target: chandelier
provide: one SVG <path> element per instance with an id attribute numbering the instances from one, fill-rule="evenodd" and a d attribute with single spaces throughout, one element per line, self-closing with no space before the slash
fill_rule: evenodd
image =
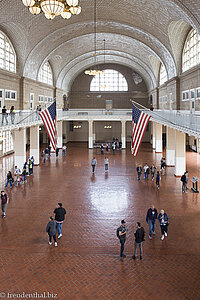
<path id="1" fill-rule="evenodd" d="M 96 9 L 97 11 L 96 6 L 96 0 L 94 0 L 94 55 L 93 53 L 94 59 L 94 63 L 96 66 L 97 62 L 96 58 L 97 54 L 97 44 L 96 40 L 97 41 L 96 37 L 97 29 L 97 14 Z M 98 69 L 89 69 L 85 70 L 84 74 L 85 73 L 87 75 L 94 76 L 99 75 L 103 75 L 104 73 L 104 71 L 102 71 L 97 68 Z"/>
<path id="2" fill-rule="evenodd" d="M 54 19 L 55 17 L 60 15 L 65 19 L 69 19 L 72 15 L 76 15 L 80 14 L 81 10 L 81 8 L 78 4 L 78 0 L 22 0 L 23 4 L 29 8 L 29 10 L 33 15 L 37 15 L 43 12 L 46 18 L 50 20 Z"/>

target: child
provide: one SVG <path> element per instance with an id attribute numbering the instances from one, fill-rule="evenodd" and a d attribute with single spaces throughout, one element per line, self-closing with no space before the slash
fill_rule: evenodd
<path id="1" fill-rule="evenodd" d="M 49 245 L 52 245 L 52 236 L 54 240 L 54 245 L 57 246 L 56 235 L 56 222 L 53 218 L 52 215 L 49 219 L 49 221 L 46 228 L 46 232 L 48 233 L 49 237 Z"/>
<path id="2" fill-rule="evenodd" d="M 158 170 L 157 172 L 156 181 L 157 189 L 159 189 L 160 185 L 159 183 L 161 178 L 160 179 L 160 174 Z"/>

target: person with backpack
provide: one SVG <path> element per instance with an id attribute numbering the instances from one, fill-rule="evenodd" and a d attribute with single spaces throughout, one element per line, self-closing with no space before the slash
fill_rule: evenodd
<path id="1" fill-rule="evenodd" d="M 143 227 L 141 227 L 141 223 L 139 222 L 137 222 L 137 229 L 135 233 L 135 242 L 134 255 L 132 257 L 135 261 L 137 253 L 137 248 L 139 245 L 140 253 L 140 260 L 142 260 L 143 249 L 142 248 L 142 244 L 145 239 L 144 240 L 145 234 L 145 232 Z"/>
<path id="2" fill-rule="evenodd" d="M 159 191 L 160 185 L 160 179 L 161 179 L 159 171 L 157 171 L 156 180 L 157 191 L 158 189 Z"/>
<path id="3" fill-rule="evenodd" d="M 29 164 L 28 162 L 29 168 L 29 174 L 32 175 L 33 173 L 33 163 L 31 159 L 29 159 Z"/>
<path id="4" fill-rule="evenodd" d="M 5 187 L 6 189 L 8 185 L 8 182 L 10 184 L 10 188 L 12 188 L 12 184 L 14 181 L 14 179 L 13 179 L 11 171 L 10 170 L 7 174 L 7 179 Z"/>
<path id="5" fill-rule="evenodd" d="M 142 169 L 141 165 L 138 165 L 136 169 L 138 177 L 138 181 L 140 181 L 140 178 L 142 173 Z"/>
<path id="6" fill-rule="evenodd" d="M 52 236 L 54 240 L 54 245 L 57 246 L 56 235 L 56 222 L 53 218 L 52 215 L 49 219 L 49 221 L 46 228 L 46 232 L 48 233 L 49 237 L 49 245 L 52 245 Z"/>
<path id="7" fill-rule="evenodd" d="M 151 170 L 151 174 L 152 180 L 153 182 L 153 180 L 155 176 L 155 174 L 156 168 L 153 164 L 150 169 Z"/>
<path id="8" fill-rule="evenodd" d="M 119 238 L 121 246 L 120 253 L 120 261 L 124 262 L 123 261 L 123 257 L 124 258 L 127 256 L 123 253 L 124 251 L 124 247 L 126 239 L 126 232 L 127 234 L 126 224 L 125 220 L 123 220 L 121 221 L 121 225 L 118 229 L 117 227 L 117 237 Z"/>
<path id="9" fill-rule="evenodd" d="M 188 193 L 186 192 L 187 184 L 186 172 L 181 176 L 182 186 L 182 192 L 184 193 Z"/>

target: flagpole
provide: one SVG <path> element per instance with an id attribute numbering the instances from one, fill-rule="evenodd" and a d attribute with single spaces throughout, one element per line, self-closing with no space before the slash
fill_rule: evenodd
<path id="1" fill-rule="evenodd" d="M 148 108 L 147 108 L 144 106 L 138 103 L 131 99 L 130 100 L 131 102 L 140 106 L 141 106 L 141 108 L 151 112 L 151 114 L 154 114 L 156 116 L 157 116 L 165 121 L 166 121 L 171 124 L 177 126 L 177 124 L 169 120 L 164 117 L 160 116 L 161 115 L 156 114 L 157 113 L 152 111 Z M 151 115 L 152 118 L 153 116 L 153 115 Z"/>

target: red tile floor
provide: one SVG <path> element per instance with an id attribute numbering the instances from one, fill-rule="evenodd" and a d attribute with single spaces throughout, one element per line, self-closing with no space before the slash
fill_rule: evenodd
<path id="1" fill-rule="evenodd" d="M 29 177 L 27 184 L 7 190 L 10 200 L 7 210 L 7 217 L 0 220 L 0 235 L 1 239 L 0 248 L 0 297 L 12 297 L 11 293 L 22 294 L 18 299 L 23 299 L 23 292 L 31 294 L 28 299 L 34 299 L 44 292 L 58 299 L 190 299 L 200 299 L 199 279 L 200 275 L 200 196 L 188 190 L 188 194 L 182 194 L 180 178 L 173 177 L 173 168 L 167 168 L 167 175 L 162 177 L 160 191 L 156 190 L 155 182 L 137 181 L 135 167 L 136 163 L 154 163 L 159 166 L 161 155 L 151 151 L 150 145 L 143 145 L 137 158 L 132 157 L 129 149 L 109 155 L 110 162 L 108 176 L 104 172 L 104 156 L 96 154 L 96 150 L 88 150 L 85 144 L 71 144 L 67 150 L 67 157 L 62 159 L 61 152 L 57 161 L 54 156 L 46 164 L 34 168 L 34 175 Z M 153 202 L 159 211 L 162 207 L 168 213 L 170 220 L 169 233 L 167 238 L 161 241 L 160 229 L 157 223 L 156 234 L 152 240 L 148 240 L 148 228 L 145 222 L 146 211 Z M 58 202 L 62 202 L 67 211 L 67 216 L 63 226 L 63 236 L 58 242 L 58 247 L 49 246 L 45 229 L 48 219 Z M 144 249 L 143 260 L 132 261 L 135 225 L 137 221 L 141 222 L 147 233 Z M 127 258 L 120 262 L 119 257 L 120 244 L 115 234 L 122 218 L 126 220 L 128 229 L 127 241 L 125 247 Z M 200 176 L 200 156 L 192 152 L 187 152 L 187 166 L 190 178 L 194 175 Z M 1 180 L 1 187 L 4 175 L 13 163 L 13 157 L 9 156 L 0 160 Z M 94 152 L 98 162 L 95 176 L 92 176 L 90 163 Z"/>

